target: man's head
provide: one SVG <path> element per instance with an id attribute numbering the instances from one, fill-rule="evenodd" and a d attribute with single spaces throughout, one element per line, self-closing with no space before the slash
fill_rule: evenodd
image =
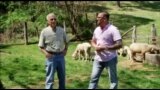
<path id="1" fill-rule="evenodd" d="M 49 13 L 46 17 L 48 25 L 52 27 L 53 29 L 56 25 L 56 17 L 54 13 Z"/>
<path id="2" fill-rule="evenodd" d="M 109 13 L 107 12 L 100 12 L 99 14 L 98 12 L 97 19 L 97 24 L 101 26 L 106 26 L 104 25 L 108 24 L 109 18 Z"/>

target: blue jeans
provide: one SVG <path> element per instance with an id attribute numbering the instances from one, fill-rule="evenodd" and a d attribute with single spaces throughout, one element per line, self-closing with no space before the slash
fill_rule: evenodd
<path id="1" fill-rule="evenodd" d="M 54 82 L 53 84 L 54 81 L 54 74 L 57 70 L 57 73 L 59 81 L 59 89 L 65 89 L 65 62 L 64 55 L 62 54 L 58 54 L 56 55 L 52 55 L 52 57 L 47 59 L 46 62 L 46 76 L 45 89 L 52 89 L 53 87 Z"/>
<path id="2" fill-rule="evenodd" d="M 88 89 L 96 89 L 97 87 L 97 83 L 98 85 L 99 78 L 104 68 L 106 68 L 107 69 L 108 67 L 108 71 L 110 82 L 110 89 L 117 89 L 118 85 L 117 70 L 117 65 L 116 67 L 118 60 L 117 62 L 117 57 L 116 57 L 111 60 L 106 62 L 102 62 L 95 60 L 94 59 L 92 70 L 91 78 Z"/>

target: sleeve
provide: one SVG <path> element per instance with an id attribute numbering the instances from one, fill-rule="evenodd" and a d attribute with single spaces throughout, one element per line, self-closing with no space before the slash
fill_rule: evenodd
<path id="1" fill-rule="evenodd" d="M 121 35 L 118 29 L 116 27 L 113 33 L 113 40 L 116 41 L 122 39 Z"/>
<path id="2" fill-rule="evenodd" d="M 96 40 L 96 33 L 95 35 L 96 31 L 96 28 L 93 33 L 92 40 Z"/>
<path id="3" fill-rule="evenodd" d="M 45 43 L 44 31 L 42 31 L 40 35 L 38 46 L 41 47 L 45 47 L 44 41 Z"/>
<path id="4" fill-rule="evenodd" d="M 65 31 L 63 31 L 63 34 L 65 35 L 63 35 L 65 43 L 68 43 L 69 41 L 69 39 Z"/>

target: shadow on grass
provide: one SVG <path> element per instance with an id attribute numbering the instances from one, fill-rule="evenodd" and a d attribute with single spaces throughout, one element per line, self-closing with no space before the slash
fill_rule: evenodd
<path id="1" fill-rule="evenodd" d="M 25 45 L 22 43 L 12 43 L 10 44 L 0 44 L 0 49 L 3 49 L 8 48 L 12 46 L 14 46 Z"/>
<path id="2" fill-rule="evenodd" d="M 112 18 L 110 19 L 113 24 L 117 26 L 120 30 L 126 30 L 126 31 L 132 27 L 134 25 L 138 26 L 143 25 L 145 25 L 149 23 L 154 21 L 153 19 L 143 18 L 143 16 L 141 17 L 137 17 L 133 15 L 132 17 L 132 15 L 118 14 L 112 14 L 110 17 Z M 122 9 L 126 7 L 132 7 L 136 8 L 145 9 L 150 8 L 150 10 L 155 10 L 159 11 L 160 9 L 160 2 L 156 1 L 158 2 L 154 1 L 153 2 L 145 1 L 146 2 L 141 1 L 137 2 L 135 1 L 131 3 L 135 3 L 135 5 L 134 6 L 129 4 L 127 6 L 126 4 L 128 3 L 124 3 L 124 5 L 122 1 Z M 89 5 L 87 8 L 87 12 L 101 12 L 103 11 L 110 10 L 110 8 L 104 6 L 94 5 Z M 96 21 L 96 18 L 95 19 Z"/>
<path id="3" fill-rule="evenodd" d="M 155 20 L 146 18 L 140 17 L 138 17 L 130 15 L 126 15 L 116 14 L 112 14 L 111 17 L 110 22 L 111 20 L 111 23 L 117 26 L 120 30 L 125 31 L 129 30 L 131 28 L 135 25 L 138 26 L 145 25 L 149 23 L 154 21 Z"/>
<path id="4" fill-rule="evenodd" d="M 100 12 L 108 10 L 109 10 L 111 9 L 103 6 L 95 5 L 89 5 L 86 7 L 86 11 L 89 12 Z"/>
<path id="5" fill-rule="evenodd" d="M 26 45 L 23 43 L 11 43 L 9 44 L 0 44 L 0 49 L 3 49 L 8 48 L 12 46 L 13 46 Z M 27 46 L 28 45 L 37 44 L 38 46 L 38 41 L 33 41 L 35 42 L 28 42 Z M 1 50 L 0 50 L 0 52 L 5 52 Z"/>
<path id="6" fill-rule="evenodd" d="M 139 5 L 137 8 L 139 9 L 148 10 L 148 11 L 160 11 L 160 1 L 141 1 L 141 2 L 136 2 Z M 136 7 L 135 8 L 136 8 Z"/>
<path id="7" fill-rule="evenodd" d="M 110 17 L 110 22 L 117 27 L 118 27 L 119 30 L 124 33 L 125 32 L 130 29 L 135 25 L 137 27 L 143 25 L 145 25 L 150 24 L 148 23 L 155 21 L 152 19 L 150 19 L 142 17 L 137 17 L 133 15 L 119 14 L 111 14 Z M 72 39 L 70 40 L 72 41 L 76 41 L 79 39 L 74 38 Z M 78 41 L 84 41 L 84 39 L 80 40 Z M 95 30 L 92 30 L 92 34 L 93 32 Z M 148 29 L 147 27 L 146 29 Z"/>
<path id="8" fill-rule="evenodd" d="M 29 42 L 28 45 L 37 44 L 38 46 L 38 41 L 33 41 L 35 42 Z"/>
<path id="9" fill-rule="evenodd" d="M 71 82 L 75 85 L 74 86 L 70 85 L 67 86 L 68 89 L 87 89 L 89 84 L 89 80 L 88 82 L 89 79 L 84 80 L 78 79 L 74 80 Z"/>
<path id="10" fill-rule="evenodd" d="M 154 75 L 158 75 L 160 74 L 156 72 L 158 71 L 150 71 L 144 70 L 146 71 L 138 70 L 134 70 L 130 71 L 126 70 L 122 70 L 121 72 L 120 70 L 119 77 L 119 81 L 121 85 L 120 86 L 120 87 L 124 87 L 124 89 L 138 89 L 151 88 L 149 89 L 154 88 L 159 88 L 160 85 L 157 80 L 156 82 L 154 79 L 149 79 L 144 77 L 154 74 Z M 147 85 L 148 84 L 150 85 Z"/>
<path id="11" fill-rule="evenodd" d="M 150 11 L 160 11 L 160 1 L 129 1 L 132 3 L 126 3 L 126 1 L 121 1 L 121 8 L 119 8 L 120 10 L 127 11 L 133 11 L 135 9 L 140 9 Z"/>
<path id="12" fill-rule="evenodd" d="M 31 89 L 30 85 L 32 85 L 36 83 L 37 83 L 35 78 L 30 79 L 32 78 L 29 77 L 39 77 L 39 74 L 38 76 L 34 75 L 32 75 L 32 72 L 40 73 L 44 73 L 44 70 L 41 68 L 43 68 L 42 66 L 38 64 L 33 62 L 32 59 L 33 58 L 26 57 L 28 58 L 24 57 L 20 57 L 18 58 L 14 58 L 9 60 L 10 63 L 3 63 L 1 60 L 0 64 L 1 63 L 0 67 L 1 69 L 1 73 L 3 73 L 2 76 L 4 76 L 8 77 L 8 80 L 13 82 L 15 83 L 22 88 L 29 89 Z M 10 64 L 11 63 L 13 64 Z M 41 79 L 41 76 L 40 77 Z M 3 81 L 3 78 L 2 79 Z"/>
<path id="13" fill-rule="evenodd" d="M 0 44 L 0 49 L 2 49 L 10 47 L 12 45 L 4 44 Z"/>

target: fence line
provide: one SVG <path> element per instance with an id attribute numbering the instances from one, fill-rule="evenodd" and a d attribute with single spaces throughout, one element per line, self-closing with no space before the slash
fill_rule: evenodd
<path id="1" fill-rule="evenodd" d="M 149 35 L 146 35 L 142 36 L 137 34 L 137 30 L 135 25 L 124 33 L 122 36 L 123 39 L 125 39 L 125 37 L 128 33 L 132 31 L 132 33 L 130 37 L 129 38 L 131 38 L 131 40 L 132 38 L 131 43 L 137 42 L 137 40 L 140 41 L 142 41 L 142 39 L 147 39 L 145 40 L 147 43 L 154 44 L 155 45 L 160 44 L 160 36 L 157 35 L 157 31 L 155 25 L 156 24 L 152 24 L 151 29 L 151 31 Z M 128 36 L 126 37 L 128 40 Z"/>

